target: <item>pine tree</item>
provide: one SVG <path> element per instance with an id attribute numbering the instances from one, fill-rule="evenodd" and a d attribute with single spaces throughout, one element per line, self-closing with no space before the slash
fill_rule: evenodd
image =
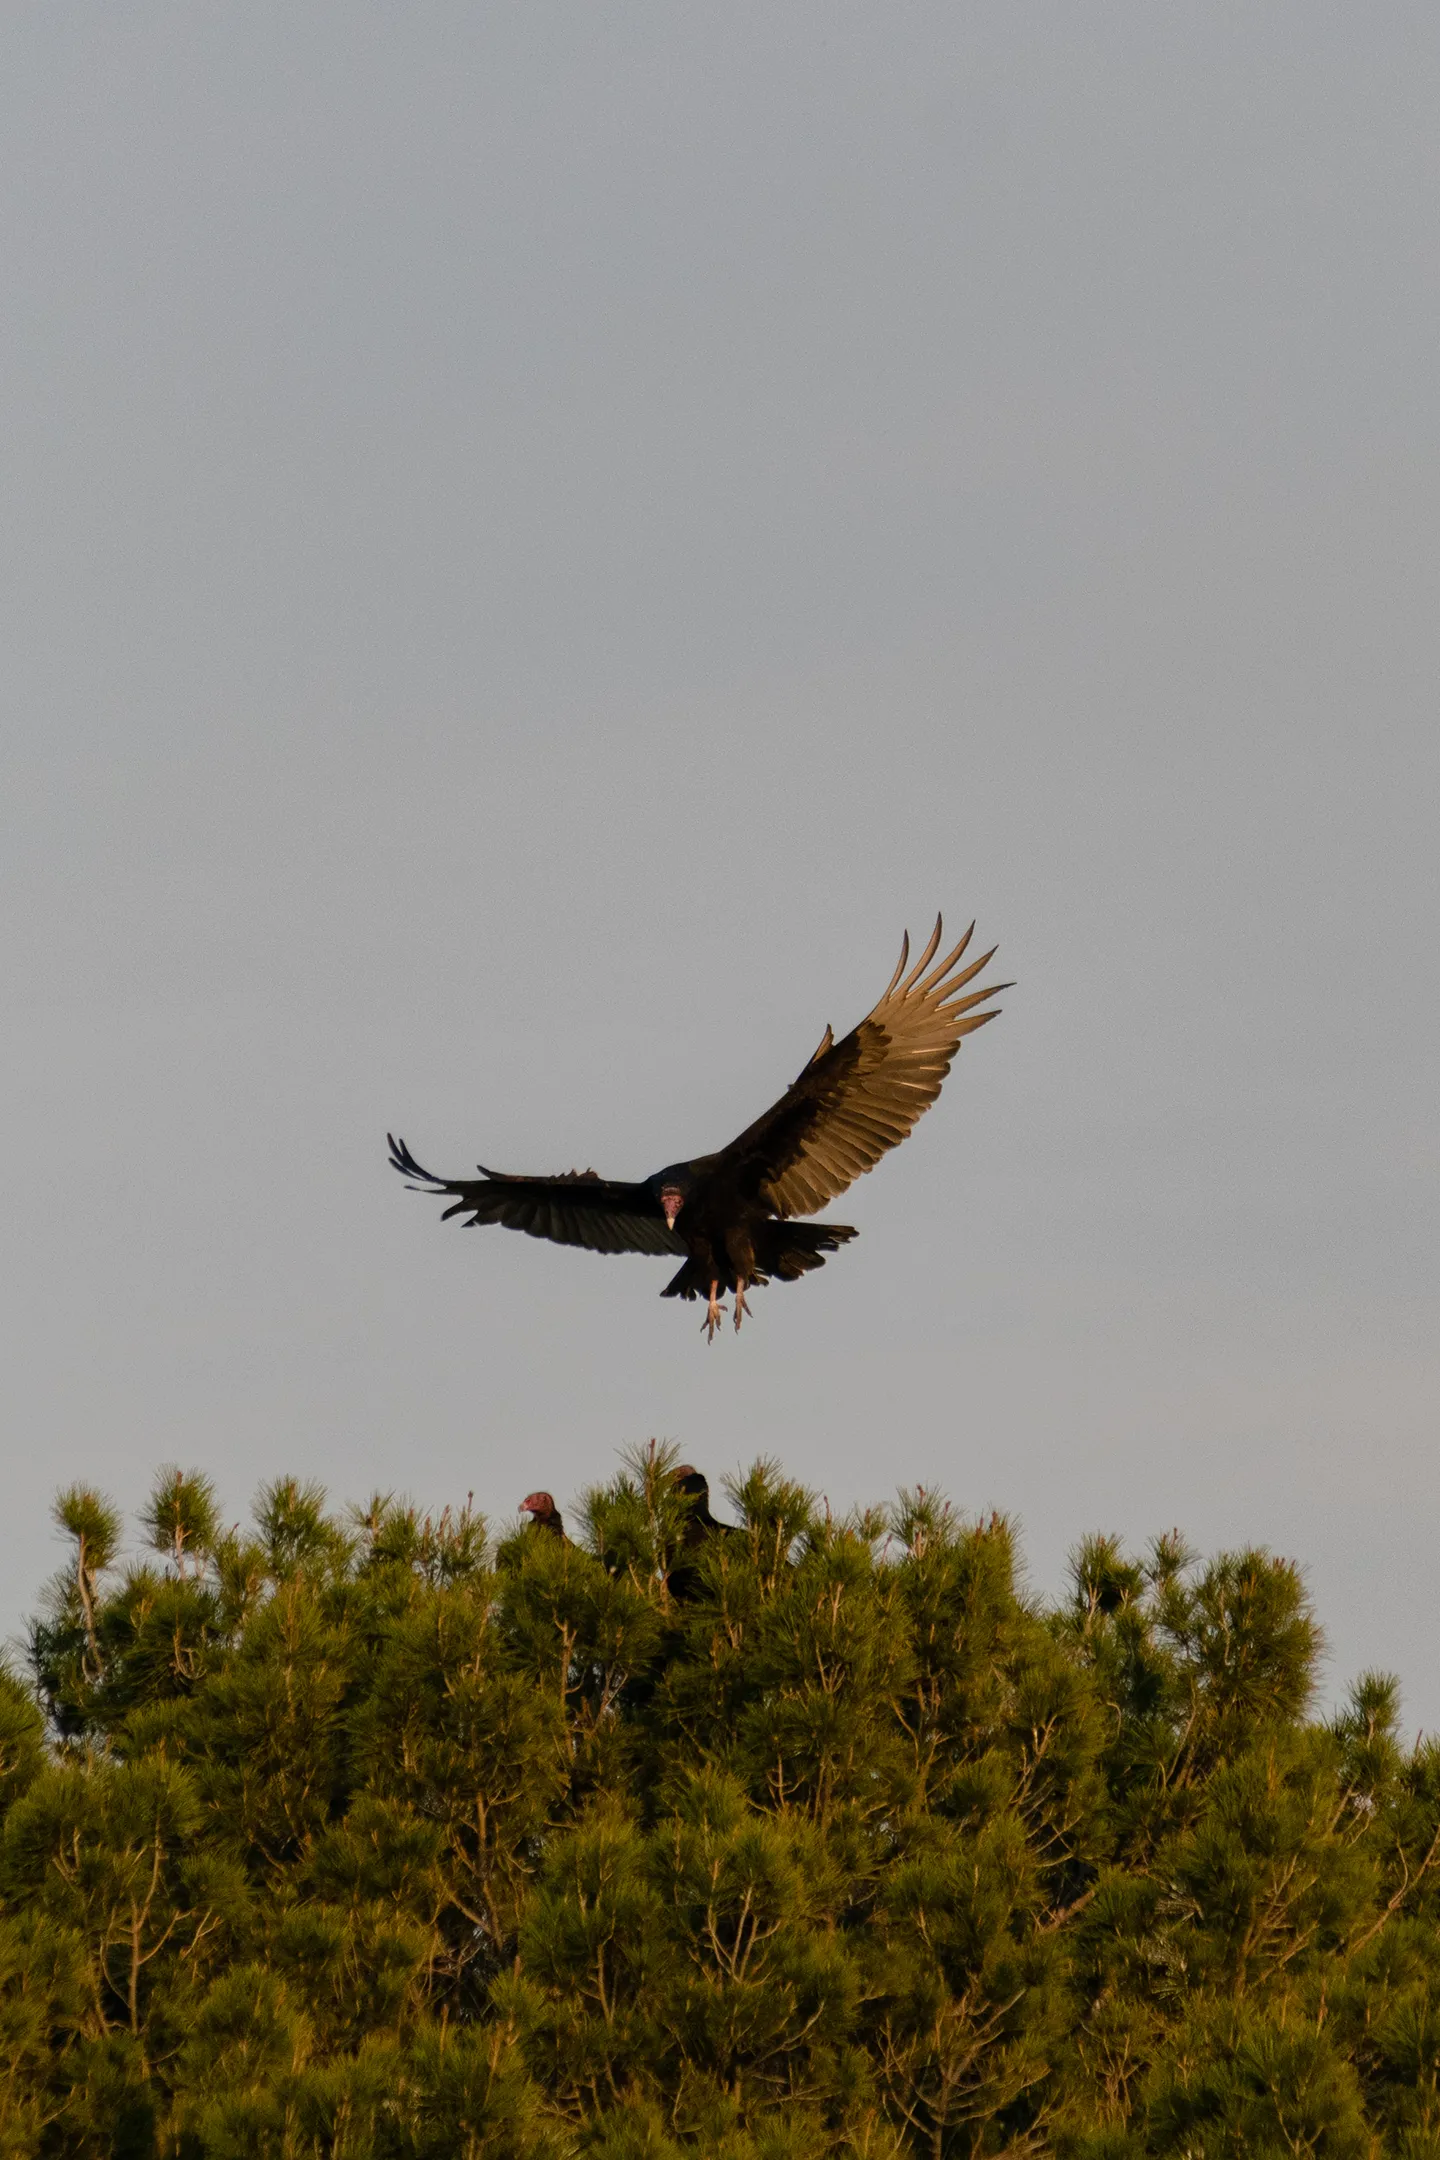
<path id="1" fill-rule="evenodd" d="M 29 1634 L 33 1686 L 0 1674 L 0 2156 L 312 2160 L 818 2159 L 972 2156 L 1440 2156 L 1440 1748 L 1401 1746 L 1394 1682 L 1368 1674 L 1332 1722 L 1310 1714 L 1320 1636 L 1295 1568 L 1261 1551 L 1197 1562 L 1173 1536 L 1139 1558 L 1098 1537 L 1078 1548 L 1068 1602 L 1053 1610 L 1020 1591 L 1008 1525 L 964 1519 L 925 1492 L 841 1519 L 765 1462 L 732 1487 L 736 1531 L 700 1530 L 671 1451 L 650 1447 L 582 1500 L 571 1539 L 533 1526 L 493 1540 L 470 1505 L 431 1516 L 384 1494 L 340 1517 L 316 1487 L 281 1479 L 260 1493 L 251 1530 L 227 1530 L 205 1479 L 163 1470 L 128 1562 L 110 1503 L 74 1486 L 56 1504 L 73 1549 Z"/>

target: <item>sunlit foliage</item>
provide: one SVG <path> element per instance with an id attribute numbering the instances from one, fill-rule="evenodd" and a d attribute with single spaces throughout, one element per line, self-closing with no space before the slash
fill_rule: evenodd
<path id="1" fill-rule="evenodd" d="M 1056 1610 L 1023 1593 L 1008 1525 L 963 1519 L 927 1492 L 843 1519 L 764 1463 L 730 1489 L 739 1533 L 690 1543 L 668 1452 L 652 1447 L 583 1499 L 573 1543 L 532 1527 L 494 1539 L 469 1507 L 430 1516 L 383 1494 L 341 1516 L 315 1487 L 283 1479 L 260 1493 L 251 1530 L 229 1529 L 203 1476 L 162 1471 L 127 1564 L 116 1510 L 81 1486 L 56 1502 L 70 1551 L 30 1631 L 31 1680 L 0 1679 L 0 2157 L 634 2160 L 1010 2155 L 1440 2159 L 1440 1749 L 1401 1745 L 1394 1683 L 1369 1674 L 1333 1722 L 1310 1712 L 1320 1637 L 1295 1567 L 1259 1550 L 1200 1563 L 1171 1537 L 1141 1558 L 1094 1537 L 1077 1549 L 1069 1598 Z"/>

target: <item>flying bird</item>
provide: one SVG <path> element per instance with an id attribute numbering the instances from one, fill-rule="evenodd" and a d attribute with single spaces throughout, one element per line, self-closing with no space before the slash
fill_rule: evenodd
<path id="1" fill-rule="evenodd" d="M 637 1183 L 602 1179 L 593 1169 L 532 1178 L 478 1167 L 479 1179 L 443 1179 L 424 1170 L 403 1141 L 389 1135 L 391 1162 L 414 1189 L 451 1199 L 442 1219 L 462 1215 L 470 1226 L 495 1223 L 552 1241 L 599 1251 L 681 1256 L 684 1262 L 661 1295 L 708 1299 L 704 1331 L 712 1341 L 726 1309 L 721 1297 L 733 1292 L 735 1328 L 750 1311 L 746 1292 L 775 1278 L 795 1281 L 858 1234 L 852 1226 L 794 1220 L 827 1205 L 904 1138 L 936 1097 L 962 1038 L 997 1016 L 988 1001 L 1011 984 L 997 983 L 962 993 L 993 957 L 993 949 L 957 971 L 975 926 L 938 962 L 942 928 L 940 918 L 919 960 L 910 968 L 908 931 L 890 985 L 868 1016 L 838 1042 L 829 1028 L 797 1079 L 768 1111 L 719 1152 L 670 1165 Z"/>

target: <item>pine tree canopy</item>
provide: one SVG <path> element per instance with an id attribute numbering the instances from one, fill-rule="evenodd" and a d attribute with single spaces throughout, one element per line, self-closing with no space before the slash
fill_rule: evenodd
<path id="1" fill-rule="evenodd" d="M 434 1517 L 383 1495 L 342 1517 L 294 1479 L 263 1490 L 251 1530 L 228 1529 L 205 1478 L 166 1470 L 141 1520 L 145 1556 L 125 1563 L 116 1509 L 80 1486 L 56 1502 L 72 1550 L 29 1633 L 31 1679 L 0 1672 L 0 2155 L 205 2160 L 798 2160 L 1053 2154 L 1063 2160 L 1440 2158 L 1440 1746 L 1401 1746 L 1395 1683 L 1369 1674 L 1328 1722 L 1311 1711 L 1320 1637 L 1295 1566 L 1255 1549 L 1201 1563 L 1172 1536 L 1138 1558 L 1104 1537 L 1082 1543 L 1059 1608 L 1024 1593 L 1007 1523 L 966 1520 L 924 1491 L 843 1520 L 766 1462 L 727 1489 L 737 1530 L 714 1528 L 666 1449 L 651 1447 L 564 1514 L 493 1539 L 469 1505 Z"/>

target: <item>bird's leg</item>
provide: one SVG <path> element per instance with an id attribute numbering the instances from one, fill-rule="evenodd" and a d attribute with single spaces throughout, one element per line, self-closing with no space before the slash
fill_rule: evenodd
<path id="1" fill-rule="evenodd" d="M 714 1336 L 724 1317 L 725 1307 L 719 1301 L 720 1282 L 716 1279 L 711 1281 L 709 1293 L 709 1302 L 706 1320 L 702 1324 L 707 1334 L 707 1340 L 713 1341 Z"/>
<path id="2" fill-rule="evenodd" d="M 745 1278 L 737 1276 L 736 1297 L 734 1312 L 734 1324 L 736 1331 L 740 1329 L 743 1317 L 751 1313 L 745 1298 Z"/>

